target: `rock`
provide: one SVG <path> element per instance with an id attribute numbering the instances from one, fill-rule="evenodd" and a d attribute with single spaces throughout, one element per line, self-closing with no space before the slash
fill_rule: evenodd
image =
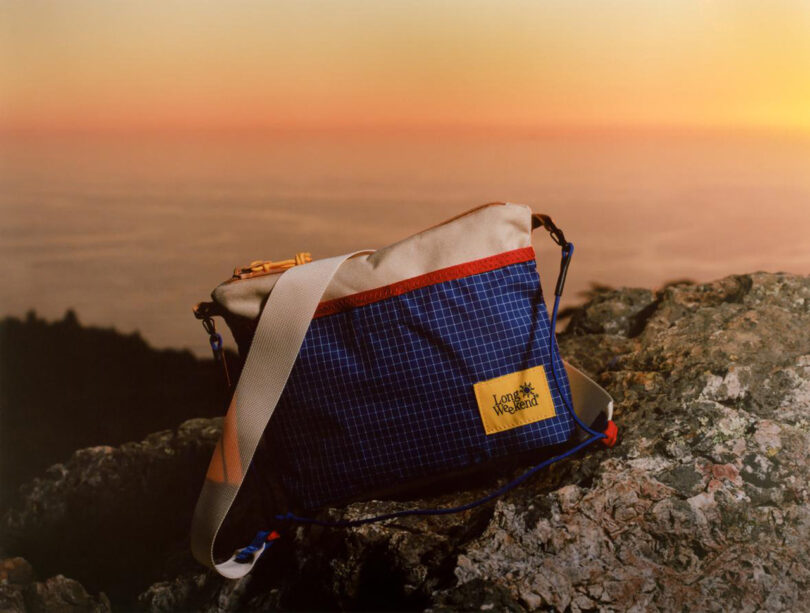
<path id="1" fill-rule="evenodd" d="M 605 334 L 632 337 L 636 335 L 643 324 L 648 311 L 655 308 L 655 296 L 652 291 L 641 289 L 624 289 L 618 292 L 606 290 L 596 292 L 590 300 L 583 306 L 575 309 L 572 314 L 568 329 L 569 333 L 581 335 L 588 334 Z"/>
<path id="2" fill-rule="evenodd" d="M 174 565 L 194 567 L 187 557 L 188 542 L 187 538 L 193 506 L 200 489 L 205 468 L 220 432 L 220 419 L 196 419 L 185 422 L 175 431 L 168 430 L 155 433 L 138 443 L 127 443 L 117 448 L 100 446 L 79 450 L 65 463 L 52 466 L 45 475 L 23 488 L 21 505 L 7 513 L 3 520 L 0 538 L 8 551 L 25 555 L 46 576 L 61 573 L 74 577 L 93 591 L 106 591 L 116 603 L 129 604 L 145 586 L 157 580 Z M 183 551 L 179 557 L 172 551 Z"/>
<path id="3" fill-rule="evenodd" d="M 111 611 L 110 602 L 102 592 L 97 599 L 89 595 L 81 584 L 74 580 L 65 577 L 60 574 L 43 582 L 34 583 L 25 590 L 25 596 L 26 610 L 30 613 L 48 612 L 53 613 L 105 613 Z"/>
<path id="4" fill-rule="evenodd" d="M 0 584 L 0 612 L 9 613 L 26 612 L 25 602 L 22 589 L 9 585 Z"/>
<path id="5" fill-rule="evenodd" d="M 34 572 L 32 567 L 28 561 L 21 557 L 3 559 L 0 563 L 0 584 L 7 584 L 24 586 L 34 581 Z"/>
<path id="6" fill-rule="evenodd" d="M 44 612 L 75 613 L 105 613 L 111 611 L 110 602 L 103 592 L 96 597 L 91 596 L 79 582 L 60 575 L 50 578 L 43 582 L 35 581 L 35 574 L 31 565 L 23 557 L 0 559 L 0 611 L 5 612 L 35 613 Z"/>
<path id="7" fill-rule="evenodd" d="M 806 599 L 810 575 L 810 277 L 761 273 L 730 277 L 708 284 L 680 283 L 654 293 L 643 290 L 602 291 L 575 313 L 560 340 L 561 352 L 604 384 L 615 398 L 620 443 L 610 450 L 598 445 L 550 468 L 496 502 L 457 515 L 406 519 L 346 529 L 278 526 L 283 536 L 245 580 L 226 582 L 191 563 L 178 524 L 159 534 L 143 533 L 144 526 L 162 517 L 136 501 L 158 490 L 171 501 L 161 521 L 189 517 L 216 431 L 214 424 L 187 426 L 185 432 L 165 432 L 134 446 L 81 452 L 30 487 L 22 506 L 5 520 L 19 538 L 9 552 L 27 554 L 40 530 L 52 535 L 74 523 L 97 552 L 108 546 L 111 532 L 100 522 L 134 526 L 155 566 L 121 589 L 122 601 L 151 610 L 365 609 L 454 610 L 680 610 L 808 610 Z M 422 500 L 361 502 L 323 512 L 330 518 L 354 518 L 416 506 L 449 506 L 471 500 L 507 478 L 502 475 L 455 491 L 424 495 Z M 112 579 L 95 565 L 83 569 L 99 586 Z M 59 566 L 77 565 L 71 555 L 62 555 Z M 133 483 L 138 495 L 124 493 Z"/>
<path id="8" fill-rule="evenodd" d="M 168 581 L 155 583 L 139 596 L 138 603 L 144 609 L 157 612 L 167 612 L 179 610 L 190 610 L 218 612 L 239 610 L 245 606 L 242 602 L 246 589 L 254 577 L 248 576 L 240 580 L 225 582 L 212 573 L 201 572 L 187 574 Z"/>

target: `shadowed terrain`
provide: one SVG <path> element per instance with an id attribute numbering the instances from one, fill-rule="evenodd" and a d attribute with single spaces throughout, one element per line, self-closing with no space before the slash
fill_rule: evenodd
<path id="1" fill-rule="evenodd" d="M 221 372 L 213 360 L 199 360 L 187 351 L 152 349 L 137 333 L 125 335 L 110 329 L 81 326 L 74 312 L 69 310 L 61 321 L 47 322 L 31 311 L 24 319 L 9 317 L 0 321 L 0 495 L 3 507 L 14 500 L 19 486 L 52 464 L 66 460 L 75 449 L 101 444 L 114 445 L 140 439 L 154 431 L 174 427 L 189 417 L 222 415 L 225 392 Z"/>

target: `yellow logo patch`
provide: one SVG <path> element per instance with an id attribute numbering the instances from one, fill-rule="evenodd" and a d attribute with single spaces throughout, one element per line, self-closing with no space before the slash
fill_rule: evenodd
<path id="1" fill-rule="evenodd" d="M 486 434 L 490 435 L 520 426 L 555 417 L 556 414 L 544 367 L 540 365 L 525 370 L 519 371 L 474 384 L 474 389 L 480 414 Z"/>

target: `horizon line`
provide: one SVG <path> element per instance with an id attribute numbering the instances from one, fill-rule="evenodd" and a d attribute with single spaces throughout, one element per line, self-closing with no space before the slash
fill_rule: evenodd
<path id="1" fill-rule="evenodd" d="M 732 123 L 650 122 L 576 122 L 511 124 L 503 123 L 415 122 L 341 122 L 329 123 L 307 122 L 282 122 L 278 123 L 214 124 L 179 124 L 153 123 L 137 125 L 39 125 L 0 125 L 0 136 L 35 137 L 83 135 L 90 136 L 111 136 L 232 135 L 236 136 L 272 134 L 351 133 L 365 134 L 377 132 L 384 133 L 478 133 L 489 132 L 532 135 L 643 133 L 653 134 L 658 133 L 708 134 L 715 133 L 783 134 L 797 136 L 810 136 L 810 125 L 798 124 Z"/>

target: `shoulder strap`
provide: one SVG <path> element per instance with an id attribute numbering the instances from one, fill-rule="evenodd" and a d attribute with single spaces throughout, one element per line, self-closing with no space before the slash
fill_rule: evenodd
<path id="1" fill-rule="evenodd" d="M 230 560 L 217 566 L 213 557 L 213 547 L 217 534 L 237 495 L 265 429 L 275 409 L 297 357 L 315 311 L 330 281 L 344 261 L 365 251 L 315 261 L 291 268 L 282 274 L 268 298 L 259 319 L 258 326 L 224 422 L 222 437 L 216 446 L 192 520 L 191 545 L 193 554 L 198 561 L 217 570 L 222 575 L 229 578 L 239 578 L 251 570 L 253 564 L 238 564 Z"/>

